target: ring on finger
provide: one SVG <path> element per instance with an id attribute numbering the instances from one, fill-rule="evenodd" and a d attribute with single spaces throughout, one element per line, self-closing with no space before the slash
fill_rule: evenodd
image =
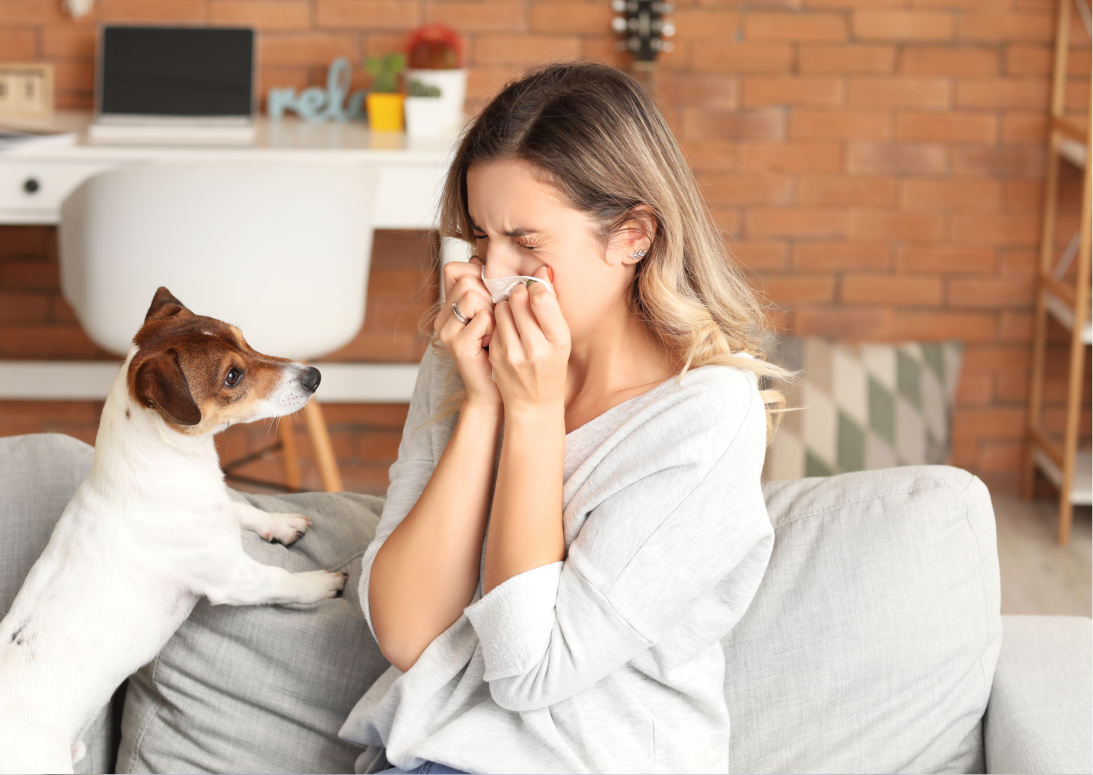
<path id="1" fill-rule="evenodd" d="M 470 319 L 460 312 L 455 301 L 452 304 L 453 315 L 462 323 L 465 324 L 469 323 Z"/>

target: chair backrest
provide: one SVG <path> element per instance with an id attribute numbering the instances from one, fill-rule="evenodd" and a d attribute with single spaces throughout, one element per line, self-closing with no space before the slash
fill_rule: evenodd
<path id="1" fill-rule="evenodd" d="M 363 325 L 372 240 L 376 173 L 365 168 L 323 163 L 265 160 L 149 163 L 103 172 L 81 183 L 62 204 L 59 239 L 62 291 L 88 335 L 100 347 L 120 355 L 126 354 L 158 287 L 165 286 L 193 312 L 236 324 L 254 349 L 273 355 L 304 360 L 330 353 L 352 340 Z"/>

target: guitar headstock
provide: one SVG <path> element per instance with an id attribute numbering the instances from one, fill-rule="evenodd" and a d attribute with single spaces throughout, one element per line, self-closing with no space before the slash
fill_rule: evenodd
<path id="1" fill-rule="evenodd" d="M 628 39 L 619 41 L 616 45 L 618 50 L 628 50 L 633 53 L 634 62 L 653 63 L 660 52 L 673 50 L 673 43 L 663 39 L 675 34 L 674 25 L 664 17 L 674 12 L 674 7 L 671 3 L 660 0 L 612 0 L 612 10 L 621 15 L 612 19 L 612 29 L 617 33 L 626 34 Z"/>

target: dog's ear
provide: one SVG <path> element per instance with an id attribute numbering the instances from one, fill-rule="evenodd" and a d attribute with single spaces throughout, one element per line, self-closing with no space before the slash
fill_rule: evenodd
<path id="1" fill-rule="evenodd" d="M 178 299 L 174 297 L 166 287 L 160 286 L 157 291 L 144 320 L 167 318 L 179 314 L 192 314 Z"/>
<path id="2" fill-rule="evenodd" d="M 144 405 L 155 408 L 180 425 L 193 426 L 201 421 L 201 412 L 193 398 L 184 374 L 178 362 L 177 352 L 172 349 L 156 355 L 143 362 L 137 369 L 134 382 L 134 391 L 138 400 Z"/>

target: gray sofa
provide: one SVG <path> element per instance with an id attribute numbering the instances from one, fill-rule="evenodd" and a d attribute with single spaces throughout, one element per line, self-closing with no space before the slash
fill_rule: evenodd
<path id="1" fill-rule="evenodd" d="M 950 466 L 917 466 L 763 484 L 776 537 L 771 563 L 751 607 L 723 642 L 726 654 L 725 690 L 731 718 L 730 768 L 732 772 L 901 772 L 1090 773 L 1091 762 L 1091 620 L 1085 617 L 1001 616 L 995 526 L 989 493 L 978 477 Z M 361 556 L 373 535 L 384 499 L 366 495 L 308 493 L 282 496 L 234 495 L 267 510 L 298 510 L 314 518 L 314 527 L 293 547 L 267 544 L 252 533 L 244 533 L 245 550 L 260 561 L 294 570 L 329 568 L 350 572 L 345 597 L 310 606 L 211 607 L 202 601 L 156 659 L 129 678 L 86 735 L 89 751 L 76 772 L 375 772 L 388 766 L 382 749 L 361 749 L 337 737 L 341 722 L 368 686 L 390 667 L 371 638 L 356 598 Z M 43 434 L 0 439 L 0 613 L 7 610 L 26 573 L 47 541 L 53 525 L 90 466 L 93 448 L 67 436 Z"/>

